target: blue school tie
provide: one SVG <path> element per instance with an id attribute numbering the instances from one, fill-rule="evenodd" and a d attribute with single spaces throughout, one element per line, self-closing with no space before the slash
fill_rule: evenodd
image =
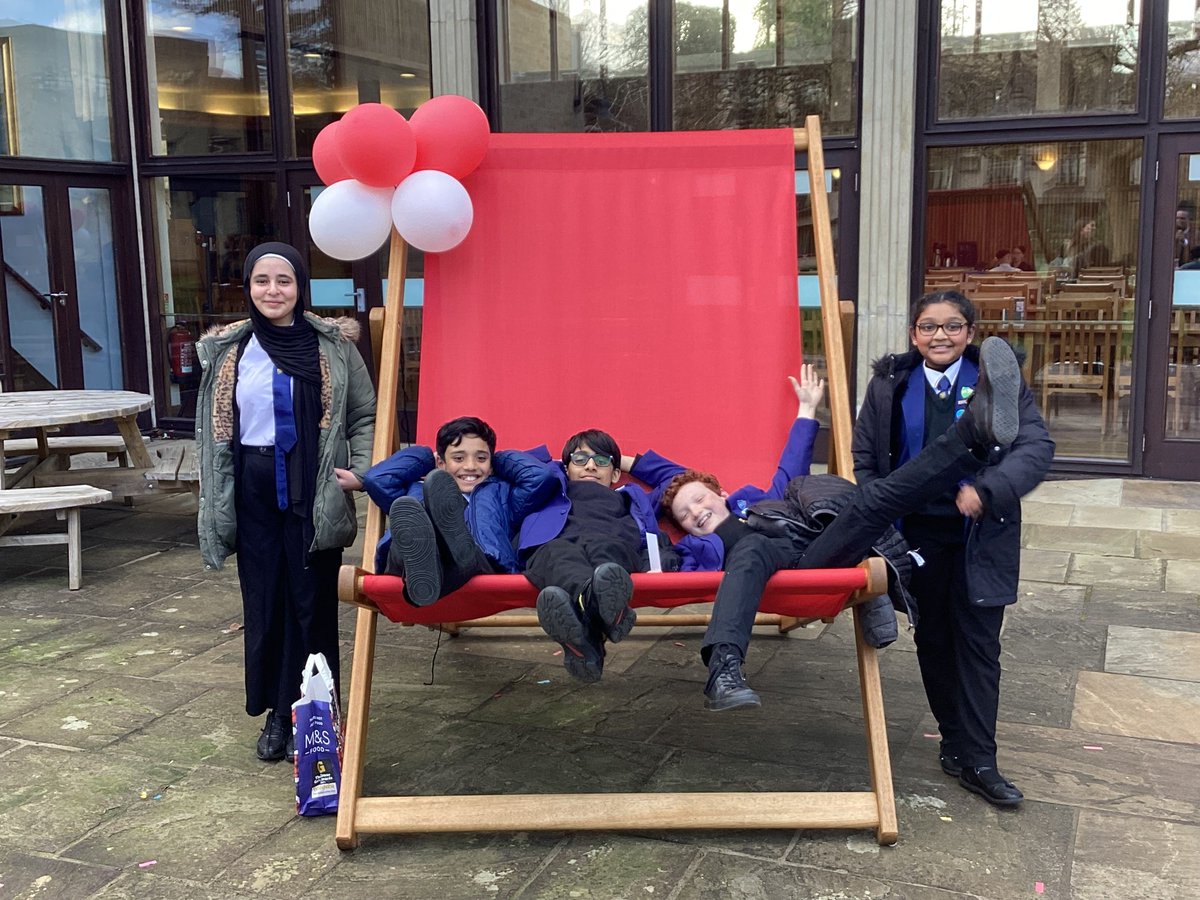
<path id="1" fill-rule="evenodd" d="M 275 466 L 277 505 L 280 510 L 287 510 L 289 502 L 286 463 L 286 454 L 294 448 L 298 439 L 293 411 L 291 385 L 291 377 L 276 367 L 273 377 L 272 387 L 275 430 Z"/>
<path id="2" fill-rule="evenodd" d="M 938 382 L 936 388 L 937 395 L 939 399 L 946 399 L 951 388 L 951 383 L 947 376 L 943 375 Z"/>

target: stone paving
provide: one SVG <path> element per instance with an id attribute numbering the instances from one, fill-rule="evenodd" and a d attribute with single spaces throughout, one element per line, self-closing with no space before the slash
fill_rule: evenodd
<path id="1" fill-rule="evenodd" d="M 994 809 L 942 774 L 909 634 L 881 654 L 900 828 L 899 844 L 881 849 L 870 832 L 655 832 L 400 836 L 366 835 L 356 852 L 342 854 L 333 843 L 333 819 L 296 817 L 290 768 L 257 762 L 252 751 L 260 724 L 242 713 L 240 608 L 235 567 L 205 573 L 196 548 L 193 499 L 177 496 L 84 510 L 83 590 L 67 591 L 65 547 L 0 549 L 0 897 L 84 898 L 731 898 L 1163 898 L 1200 898 L 1200 483 L 1091 480 L 1045 483 L 1026 503 L 1023 597 L 1006 619 L 1000 739 L 1002 768 L 1028 796 L 1019 811 Z M 762 788 L 816 790 L 864 787 L 866 770 L 849 619 L 782 637 L 764 630 L 752 647 L 747 671 L 766 704 L 758 714 L 704 712 L 698 628 L 641 629 L 612 651 L 601 685 L 578 687 L 567 680 L 551 645 L 533 633 L 469 633 L 453 641 L 426 630 L 381 623 L 365 783 L 369 793 Z M 342 612 L 343 659 L 349 660 L 353 610 Z"/>

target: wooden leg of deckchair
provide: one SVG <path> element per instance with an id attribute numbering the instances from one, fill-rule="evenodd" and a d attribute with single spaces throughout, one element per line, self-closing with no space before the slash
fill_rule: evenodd
<path id="1" fill-rule="evenodd" d="M 778 629 L 781 634 L 785 634 L 798 627 L 804 624 L 800 619 L 788 616 L 780 616 L 778 624 Z"/>
<path id="2" fill-rule="evenodd" d="M 860 606 L 855 607 L 853 611 L 861 693 L 873 791 L 878 805 L 879 821 L 877 828 L 877 840 L 880 845 L 893 845 L 899 837 L 885 718 L 877 652 L 864 641 Z"/>
<path id="3" fill-rule="evenodd" d="M 358 844 L 356 821 L 357 804 L 362 792 L 361 788 L 367 733 L 378 613 L 359 607 L 357 614 L 350 695 L 346 716 L 346 727 L 342 774 L 336 832 L 336 843 L 340 850 L 353 850 Z"/>

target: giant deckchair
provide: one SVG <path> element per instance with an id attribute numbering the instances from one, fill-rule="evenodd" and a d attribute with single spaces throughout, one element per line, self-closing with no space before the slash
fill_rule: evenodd
<path id="1" fill-rule="evenodd" d="M 439 422 L 464 414 L 480 415 L 496 427 L 504 446 L 560 445 L 567 435 L 590 426 L 608 430 L 631 451 L 653 448 L 670 458 L 705 466 L 731 486 L 768 480 L 796 402 L 783 376 L 796 371 L 801 358 L 796 272 L 795 152 L 807 152 L 832 415 L 831 469 L 850 478 L 850 414 L 842 323 L 839 318 L 819 122 L 811 116 L 802 130 L 618 135 L 493 135 L 485 162 L 465 183 L 476 205 L 473 231 L 459 248 L 427 259 L 417 438 L 428 445 Z M 536 591 L 519 575 L 476 576 L 465 588 L 424 609 L 404 602 L 400 577 L 372 574 L 374 547 L 383 530 L 383 513 L 372 505 L 368 514 L 362 567 L 342 567 L 339 598 L 358 606 L 337 839 L 342 850 L 356 846 L 360 833 L 609 829 L 874 828 L 881 844 L 895 843 L 897 827 L 878 664 L 855 613 L 856 647 L 870 770 L 864 791 L 719 793 L 610 793 L 602 796 L 555 794 L 365 797 L 363 772 L 378 617 L 446 627 L 537 624 L 531 614 L 497 615 L 534 606 Z M 854 569 L 777 572 L 764 595 L 760 620 L 786 629 L 802 621 L 828 619 L 887 588 L 881 560 L 871 560 Z M 371 322 L 380 377 L 374 460 L 395 450 L 405 243 L 392 236 L 387 304 Z M 713 599 L 721 572 L 635 574 L 633 606 L 669 608 Z M 693 624 L 704 616 L 642 613 L 637 626 Z"/>

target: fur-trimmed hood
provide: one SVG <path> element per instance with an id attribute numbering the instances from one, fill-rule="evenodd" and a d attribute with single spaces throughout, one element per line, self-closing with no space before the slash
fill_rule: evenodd
<path id="1" fill-rule="evenodd" d="M 321 317 L 307 310 L 304 314 L 315 328 L 332 338 L 336 338 L 353 343 L 357 342 L 361 333 L 361 325 L 357 319 L 350 317 Z M 218 324 L 211 327 L 201 336 L 200 340 L 205 341 L 231 337 L 236 333 L 239 337 L 249 325 L 250 319 L 243 319 L 234 322 Z"/>

